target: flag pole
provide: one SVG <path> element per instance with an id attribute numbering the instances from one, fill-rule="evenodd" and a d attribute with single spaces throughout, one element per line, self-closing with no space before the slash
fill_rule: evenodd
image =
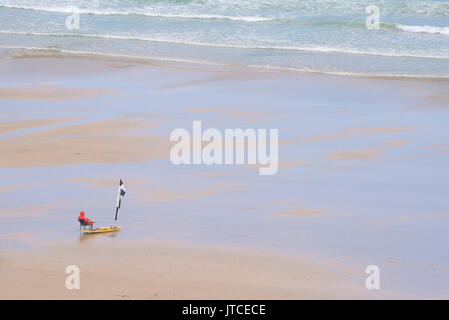
<path id="1" fill-rule="evenodd" d="M 125 190 L 124 185 L 122 179 L 120 179 L 118 190 L 116 205 L 115 217 L 114 222 L 114 227 L 116 226 L 116 222 L 117 220 L 118 214 L 121 204 L 121 197 L 125 195 Z"/>

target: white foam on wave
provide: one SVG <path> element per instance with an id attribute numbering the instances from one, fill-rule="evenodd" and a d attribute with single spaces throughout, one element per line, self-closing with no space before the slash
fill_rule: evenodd
<path id="1" fill-rule="evenodd" d="M 407 32 L 420 33 L 434 34 L 438 34 L 449 35 L 449 27 L 445 27 L 427 26 L 420 26 L 406 25 L 396 24 L 396 27 L 400 30 Z"/>
<path id="2" fill-rule="evenodd" d="M 194 41 L 190 41 L 174 39 L 166 39 L 143 36 L 131 36 L 95 34 L 79 34 L 43 33 L 0 30 L 0 34 L 15 34 L 20 35 L 66 37 L 75 37 L 96 38 L 116 40 L 130 40 L 183 45 L 198 46 L 222 48 L 253 50 L 288 50 L 318 53 L 330 53 L 341 54 L 362 55 L 407 58 L 438 59 L 449 59 L 449 55 L 436 55 L 414 54 L 404 52 L 382 51 L 375 51 L 361 50 L 354 48 L 341 48 L 321 46 L 280 46 L 240 45 L 214 43 L 210 43 Z"/>
<path id="3" fill-rule="evenodd" d="M 109 9 L 98 10 L 94 9 L 83 9 L 72 6 L 62 7 L 43 7 L 20 5 L 14 5 L 2 4 L 1 7 L 12 9 L 17 9 L 41 11 L 57 13 L 72 14 L 75 12 L 82 14 L 101 15 L 140 15 L 152 17 L 187 19 L 202 19 L 209 20 L 213 19 L 249 22 L 261 22 L 274 20 L 277 18 L 271 17 L 247 16 L 232 16 L 216 14 L 199 14 L 189 13 L 183 14 L 184 13 L 175 14 L 151 11 L 147 8 L 136 8 L 122 11 L 118 11 Z"/>

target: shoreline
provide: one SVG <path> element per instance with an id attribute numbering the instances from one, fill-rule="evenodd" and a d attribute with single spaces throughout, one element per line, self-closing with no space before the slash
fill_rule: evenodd
<path id="1" fill-rule="evenodd" d="M 449 82 L 449 75 L 445 76 L 415 75 L 372 74 L 354 73 L 349 72 L 308 70 L 304 69 L 285 67 L 280 67 L 257 65 L 247 65 L 231 64 L 200 60 L 193 60 L 177 58 L 148 57 L 96 52 L 90 52 L 52 48 L 8 46 L 0 46 L 0 50 L 7 50 L 48 52 L 48 54 L 29 54 L 13 53 L 12 56 L 0 56 L 0 58 L 16 59 L 29 58 L 58 58 L 91 59 L 95 60 L 96 58 L 106 61 L 109 59 L 120 62 L 148 64 L 154 66 L 161 64 L 162 67 L 170 68 L 171 67 L 179 68 L 186 67 L 210 68 L 214 67 L 223 68 L 223 71 L 229 71 L 228 68 L 235 68 L 239 71 L 244 72 L 290 73 L 302 75 L 318 75 L 342 77 L 366 79 L 425 81 L 438 81 Z"/>

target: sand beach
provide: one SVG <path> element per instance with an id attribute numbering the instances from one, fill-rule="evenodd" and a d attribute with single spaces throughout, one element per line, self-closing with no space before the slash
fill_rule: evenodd
<path id="1" fill-rule="evenodd" d="M 379 77 L 351 77 L 246 68 L 79 55 L 56 55 L 25 51 L 8 55 L 0 60 L 0 164 L 1 180 L 0 273 L 0 299 L 260 299 L 341 299 L 446 298 L 449 267 L 447 228 L 448 218 L 447 186 L 448 182 L 448 84 L 446 80 L 394 79 Z M 252 165 L 174 165 L 170 162 L 170 132 L 177 128 L 191 128 L 193 120 L 201 120 L 204 128 L 279 128 L 279 170 L 274 176 L 260 176 Z M 116 187 L 121 178 L 128 188 L 119 220 L 124 229 L 114 235 L 80 236 L 76 218 L 82 209 L 101 226 L 113 223 Z M 365 268 L 373 263 L 382 269 L 382 291 L 370 291 L 365 288 Z M 79 265 L 82 277 L 80 290 L 67 290 L 64 285 L 65 267 L 70 264 Z"/>

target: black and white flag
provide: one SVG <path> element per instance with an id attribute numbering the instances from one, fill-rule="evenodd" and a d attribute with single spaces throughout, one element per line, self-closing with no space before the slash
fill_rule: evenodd
<path id="1" fill-rule="evenodd" d="M 121 203 L 121 198 L 125 195 L 126 191 L 126 190 L 123 183 L 121 179 L 120 178 L 120 182 L 118 190 L 116 206 L 115 221 L 117 220 L 118 211 L 119 211 Z"/>

